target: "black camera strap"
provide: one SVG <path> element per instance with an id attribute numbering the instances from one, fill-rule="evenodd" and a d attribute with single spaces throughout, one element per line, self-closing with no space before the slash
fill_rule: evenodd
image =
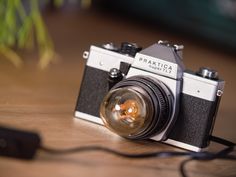
<path id="1" fill-rule="evenodd" d="M 6 128 L 0 127 L 0 155 L 5 156 L 24 159 L 34 159 L 37 149 L 51 154 L 59 155 L 75 153 L 82 153 L 94 151 L 99 151 L 112 154 L 118 156 L 125 158 L 135 159 L 152 158 L 160 158 L 183 157 L 183 156 L 188 158 L 180 163 L 180 172 L 183 177 L 187 177 L 185 168 L 187 163 L 194 160 L 203 161 L 208 161 L 217 159 L 224 160 L 236 160 L 236 155 L 231 154 L 235 149 L 236 144 L 227 140 L 215 136 L 211 136 L 210 139 L 212 141 L 226 146 L 227 147 L 217 152 L 208 152 L 206 151 L 202 152 L 180 151 L 159 151 L 155 152 L 135 153 L 127 153 L 108 148 L 109 147 L 97 146 L 82 146 L 73 148 L 65 149 L 58 149 L 50 148 L 46 147 L 41 144 L 40 136 L 36 133 L 21 131 L 13 129 Z"/>

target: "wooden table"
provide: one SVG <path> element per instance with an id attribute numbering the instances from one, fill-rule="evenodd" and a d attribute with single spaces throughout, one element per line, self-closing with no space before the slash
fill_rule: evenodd
<path id="1" fill-rule="evenodd" d="M 235 116 L 236 112 L 236 82 L 235 78 L 236 58 L 214 49 L 209 49 L 203 42 L 197 43 L 189 39 L 179 36 L 174 33 L 168 33 L 163 30 L 159 30 L 157 26 L 134 23 L 130 21 L 123 21 L 121 18 L 95 12 L 82 12 L 66 11 L 62 13 L 46 14 L 46 20 L 60 57 L 55 64 L 42 71 L 36 68 L 37 55 L 33 53 L 24 53 L 25 65 L 22 69 L 16 69 L 1 56 L 0 61 L 0 124 L 26 130 L 34 130 L 41 134 L 44 145 L 55 148 L 66 148 L 87 145 L 101 145 L 125 152 L 140 152 L 168 150 L 174 150 L 179 151 L 180 149 L 156 142 L 148 141 L 131 142 L 123 139 L 111 133 L 103 127 L 73 118 L 73 113 L 82 76 L 85 62 L 81 57 L 84 50 L 88 50 L 90 44 L 99 44 L 111 41 L 118 43 L 122 41 L 136 42 L 146 47 L 160 39 L 164 39 L 185 45 L 184 60 L 187 68 L 196 70 L 201 66 L 209 66 L 218 70 L 222 78 L 227 81 L 217 120 L 215 125 L 214 134 L 236 142 L 235 130 L 236 120 Z M 0 177 L 49 177 L 53 176 L 57 177 L 92 176 L 97 177 L 146 176 L 173 177 L 180 176 L 178 169 L 180 162 L 185 158 L 151 159 L 135 160 L 122 158 L 99 152 L 54 156 L 39 152 L 36 159 L 32 161 L 26 161 L 0 157 Z M 226 176 L 231 177 L 236 176 L 236 162 L 214 160 L 210 162 L 191 162 L 187 167 L 189 176 Z M 212 143 L 211 149 L 218 149 L 222 147 Z"/>

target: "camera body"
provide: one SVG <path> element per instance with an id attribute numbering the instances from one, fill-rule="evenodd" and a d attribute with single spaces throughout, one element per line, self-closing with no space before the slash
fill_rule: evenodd
<path id="1" fill-rule="evenodd" d="M 158 133 L 154 133 L 146 137 L 192 151 L 200 151 L 209 145 L 209 138 L 212 132 L 217 112 L 224 86 L 224 81 L 218 79 L 218 73 L 212 69 L 206 68 L 202 68 L 196 73 L 185 70 L 182 58 L 182 54 L 183 46 L 179 45 L 172 45 L 167 42 L 160 41 L 142 50 L 142 49 L 135 44 L 131 43 L 123 43 L 120 48 L 115 47 L 112 43 L 106 44 L 100 47 L 91 45 L 89 52 L 84 52 L 83 57 L 87 59 L 87 63 L 85 68 L 78 98 L 75 110 L 75 117 L 79 118 L 103 125 L 105 125 L 100 116 L 100 106 L 104 98 L 112 89 L 117 88 L 126 80 L 125 84 L 133 82 L 139 83 L 144 87 L 148 86 L 152 89 L 152 81 L 164 89 L 162 89 L 166 94 L 166 99 L 169 99 L 170 105 L 166 109 L 170 109 L 168 119 Z M 163 104 L 161 102 L 156 104 Z M 149 80 L 147 83 L 147 77 Z"/>

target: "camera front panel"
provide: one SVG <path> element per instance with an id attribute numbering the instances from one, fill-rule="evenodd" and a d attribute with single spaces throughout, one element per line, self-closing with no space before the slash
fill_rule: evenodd
<path id="1" fill-rule="evenodd" d="M 205 100 L 200 98 L 194 97 L 190 95 L 184 94 L 182 92 L 181 97 L 181 104 L 179 114 L 176 122 L 170 133 L 168 138 L 177 142 L 185 143 L 182 145 L 184 149 L 185 146 L 184 144 L 193 146 L 193 147 L 197 147 L 200 149 L 204 148 L 208 146 L 209 137 L 213 128 L 217 110 L 217 106 L 219 102 L 219 98 L 218 98 L 214 101 Z"/>
<path id="2" fill-rule="evenodd" d="M 224 81 L 220 80 L 215 80 L 204 78 L 193 73 L 185 72 L 183 78 L 183 89 L 180 98 L 180 109 L 178 117 L 176 122 L 170 133 L 168 138 L 167 143 L 180 147 L 196 151 L 200 151 L 208 146 L 209 142 L 209 136 L 211 135 L 214 125 L 215 120 L 224 86 Z"/>
<path id="3" fill-rule="evenodd" d="M 105 48 L 94 46 L 92 45 L 88 54 L 87 62 L 85 68 L 77 102 L 75 110 L 75 117 L 87 120 L 96 123 L 103 124 L 99 114 L 100 105 L 104 97 L 109 90 L 108 75 L 109 70 L 113 68 L 119 69 L 121 62 L 132 63 L 133 57 L 121 54 L 117 52 L 105 49 Z"/>
<path id="4" fill-rule="evenodd" d="M 107 80 L 107 72 L 103 70 L 97 69 L 86 65 L 85 69 L 80 89 L 80 91 L 77 102 L 75 110 L 75 116 L 79 118 L 85 119 L 93 122 L 100 123 L 101 123 L 101 120 L 99 114 L 99 108 L 102 101 L 104 97 L 107 93 L 109 89 L 109 86 Z"/>

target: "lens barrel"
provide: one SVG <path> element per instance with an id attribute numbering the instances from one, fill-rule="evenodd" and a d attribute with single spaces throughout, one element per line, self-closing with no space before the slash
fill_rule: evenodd
<path id="1" fill-rule="evenodd" d="M 109 92 L 105 97 L 101 105 L 100 110 L 100 114 L 105 126 L 111 130 L 119 135 L 129 139 L 146 139 L 151 137 L 163 131 L 168 123 L 171 117 L 172 113 L 172 104 L 173 98 L 171 93 L 167 87 L 160 81 L 154 78 L 146 76 L 135 76 L 123 80 L 116 84 Z M 115 106 L 130 110 L 132 114 L 123 114 L 124 112 L 122 109 L 122 114 L 120 117 L 121 110 L 118 110 L 120 114 L 111 114 Z M 137 114 L 132 113 L 133 108 L 135 108 Z M 119 100 L 116 104 L 114 100 Z M 125 104 L 129 102 L 133 104 Z M 127 122 L 124 125 L 124 120 Z M 125 125 L 128 124 L 129 126 Z"/>

